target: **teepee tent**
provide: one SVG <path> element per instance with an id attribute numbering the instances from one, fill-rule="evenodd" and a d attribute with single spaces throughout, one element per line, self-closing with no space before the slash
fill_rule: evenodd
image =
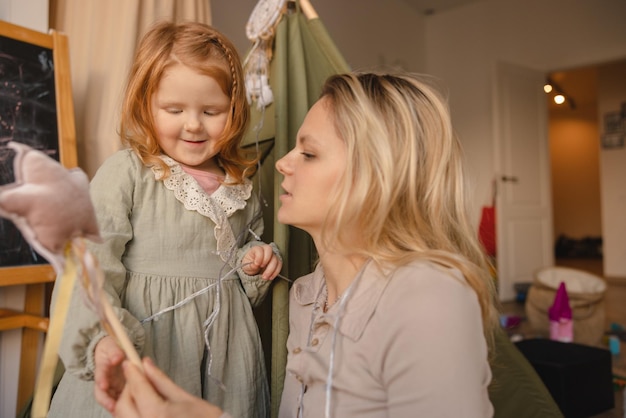
<path id="1" fill-rule="evenodd" d="M 274 162 L 286 154 L 295 144 L 297 132 L 308 110 L 318 98 L 324 81 L 329 75 L 349 71 L 349 67 L 330 37 L 325 27 L 308 0 L 286 1 L 261 1 L 257 5 L 248 24 L 248 33 L 255 24 L 255 12 L 261 11 L 261 20 L 269 23 L 266 30 L 256 30 L 258 41 L 246 57 L 246 72 L 256 71 L 256 81 L 258 97 L 252 103 L 252 119 L 250 132 L 244 141 L 246 147 L 263 147 L 268 154 L 258 174 L 260 187 L 267 204 L 264 216 L 267 233 L 273 231 L 273 240 L 282 251 L 284 260 L 283 274 L 293 280 L 313 270 L 316 257 L 315 248 L 309 236 L 301 230 L 275 222 L 282 176 L 275 171 Z M 271 314 L 271 383 L 272 417 L 277 416 L 284 378 L 287 353 L 286 342 L 288 331 L 288 300 L 289 282 L 277 278 L 273 286 Z M 267 67 L 261 68 L 249 65 L 256 58 L 251 58 L 255 51 L 264 51 Z M 260 86 L 267 79 L 273 99 L 271 104 L 262 103 L 265 92 Z M 270 7 L 281 10 L 273 16 L 266 14 Z"/>

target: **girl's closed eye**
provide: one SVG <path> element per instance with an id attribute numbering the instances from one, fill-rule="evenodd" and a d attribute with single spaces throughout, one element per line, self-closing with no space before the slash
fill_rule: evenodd
<path id="1" fill-rule="evenodd" d="M 311 153 L 305 152 L 304 151 L 300 154 L 303 155 L 305 160 L 310 160 L 316 157 L 315 156 L 315 155 Z"/>

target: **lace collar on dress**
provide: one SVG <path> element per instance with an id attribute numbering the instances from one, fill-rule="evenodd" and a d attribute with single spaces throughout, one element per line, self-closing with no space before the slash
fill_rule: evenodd
<path id="1" fill-rule="evenodd" d="M 226 186 L 222 184 L 213 194 L 208 195 L 195 180 L 192 176 L 184 171 L 178 162 L 167 156 L 161 154 L 160 158 L 169 166 L 171 174 L 163 182 L 166 188 L 174 192 L 176 199 L 182 203 L 187 210 L 196 211 L 200 214 L 209 218 L 215 223 L 215 237 L 218 243 L 217 250 L 223 261 L 228 261 L 230 265 L 235 262 L 230 255 L 231 251 L 236 250 L 235 246 L 236 240 L 227 218 L 238 210 L 245 208 L 247 201 L 251 197 L 252 183 L 249 179 L 245 179 L 243 184 L 231 185 Z M 162 179 L 164 172 L 159 166 L 153 166 L 152 170 L 156 180 Z M 227 174 L 225 181 L 229 182 L 233 179 Z"/>

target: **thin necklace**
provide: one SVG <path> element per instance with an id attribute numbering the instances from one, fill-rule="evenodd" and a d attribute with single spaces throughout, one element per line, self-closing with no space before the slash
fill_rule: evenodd
<path id="1" fill-rule="evenodd" d="M 326 313 L 330 308 L 336 304 L 341 301 L 347 290 L 345 291 L 335 299 L 335 301 L 331 304 L 328 303 L 328 290 L 326 286 L 324 305 L 323 308 L 323 312 Z"/>

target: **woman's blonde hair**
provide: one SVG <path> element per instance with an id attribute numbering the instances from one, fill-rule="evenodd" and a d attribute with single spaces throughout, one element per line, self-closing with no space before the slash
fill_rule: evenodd
<path id="1" fill-rule="evenodd" d="M 446 101 L 424 75 L 400 74 L 352 73 L 331 76 L 324 85 L 321 97 L 326 100 L 338 134 L 345 142 L 348 154 L 346 171 L 333 198 L 334 203 L 329 212 L 322 237 L 326 246 L 355 250 L 355 241 L 342 234 L 342 225 L 350 224 L 359 234 L 356 252 L 371 258 L 381 265 L 401 265 L 416 259 L 426 259 L 459 269 L 476 293 L 481 306 L 486 335 L 491 343 L 491 332 L 497 324 L 494 283 L 490 273 L 488 260 L 470 220 L 461 146 L 453 131 Z"/>
<path id="2" fill-rule="evenodd" d="M 256 160 L 244 158 L 240 145 L 248 125 L 250 111 L 245 92 L 241 62 L 234 46 L 229 39 L 215 29 L 205 24 L 194 22 L 175 23 L 165 21 L 156 23 L 148 30 L 139 43 L 129 75 L 122 107 L 120 130 L 122 141 L 135 151 L 146 165 L 158 165 L 169 176 L 169 168 L 158 156 L 162 153 L 154 127 L 151 103 L 163 74 L 169 66 L 179 63 L 215 79 L 224 93 L 231 98 L 230 110 L 224 131 L 217 144 L 219 151 L 217 156 L 218 162 L 233 179 L 234 183 L 241 183 L 244 177 L 249 177 L 255 172 Z"/>

